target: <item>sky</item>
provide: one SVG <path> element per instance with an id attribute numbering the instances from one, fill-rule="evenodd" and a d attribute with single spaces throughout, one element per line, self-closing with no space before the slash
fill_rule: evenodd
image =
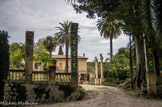
<path id="1" fill-rule="evenodd" d="M 88 61 L 93 61 L 95 56 L 99 57 L 100 59 L 99 54 L 103 55 L 104 59 L 108 57 L 109 57 L 108 53 L 110 53 L 110 45 L 109 39 L 105 39 L 101 37 L 96 25 L 97 23 L 97 19 L 90 19 L 86 18 L 87 13 L 84 13 L 80 14 L 76 13 L 72 6 L 69 4 L 64 0 L 0 0 L 0 30 L 4 30 L 8 32 L 9 36 L 12 36 L 9 38 L 10 44 L 16 42 L 20 43 L 24 43 L 25 41 L 25 32 L 28 31 L 34 31 L 34 42 L 37 42 L 39 39 L 44 38 L 49 35 L 53 35 L 54 33 L 58 32 L 55 27 L 60 26 L 58 22 L 68 21 L 66 20 L 71 21 L 77 23 L 79 23 L 79 29 L 78 33 L 81 37 L 81 41 L 78 45 L 78 55 L 81 56 L 85 53 L 85 56 L 88 57 Z M 124 47 L 125 47 L 128 42 L 128 38 L 125 34 L 121 34 L 118 38 L 113 40 L 113 55 L 117 52 L 119 48 Z M 55 52 L 53 52 L 53 56 L 58 54 L 58 46 Z M 63 50 L 65 54 L 65 49 L 63 49 Z"/>

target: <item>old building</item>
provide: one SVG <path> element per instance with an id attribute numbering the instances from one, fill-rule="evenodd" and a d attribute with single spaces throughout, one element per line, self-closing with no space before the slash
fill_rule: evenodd
<path id="1" fill-rule="evenodd" d="M 81 80 L 79 79 L 84 80 L 89 80 L 89 78 L 87 72 L 87 62 L 88 58 L 84 55 L 82 56 L 78 56 L 78 71 L 79 81 Z M 59 73 L 64 73 L 65 72 L 66 60 L 66 56 L 64 55 L 53 55 L 52 58 L 55 59 L 56 59 L 56 72 Z M 68 59 L 68 72 L 71 73 L 71 56 L 69 56 Z"/>

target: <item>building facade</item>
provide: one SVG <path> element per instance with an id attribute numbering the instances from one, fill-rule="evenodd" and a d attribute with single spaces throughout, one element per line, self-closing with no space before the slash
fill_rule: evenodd
<path id="1" fill-rule="evenodd" d="M 87 70 L 87 62 L 88 58 L 84 55 L 82 56 L 78 56 L 78 78 L 80 83 L 80 80 L 83 80 L 84 82 L 89 80 L 89 76 Z M 53 55 L 52 58 L 55 59 L 56 59 L 56 72 L 59 73 L 66 73 L 65 69 L 66 63 L 66 56 L 64 55 Z M 68 56 L 68 72 L 71 73 L 71 56 Z"/>

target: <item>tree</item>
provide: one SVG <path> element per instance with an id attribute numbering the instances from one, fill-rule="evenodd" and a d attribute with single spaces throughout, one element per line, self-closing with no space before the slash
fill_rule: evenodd
<path id="1" fill-rule="evenodd" d="M 48 66 L 47 67 L 47 63 L 50 58 L 50 56 L 48 52 L 44 46 L 43 43 L 43 39 L 39 39 L 34 45 L 34 51 L 33 56 L 34 62 L 38 64 L 38 66 L 42 66 L 41 65 L 44 67 L 39 69 L 43 70 L 47 70 Z"/>
<path id="2" fill-rule="evenodd" d="M 123 22 L 124 20 L 124 25 L 122 26 L 123 30 L 123 32 L 129 36 L 133 36 L 136 52 L 136 74 L 134 78 L 134 81 L 136 85 L 136 87 L 141 88 L 141 85 L 145 83 L 146 83 L 146 77 L 145 60 L 144 43 L 143 37 L 144 33 L 144 31 L 142 27 L 142 25 L 139 20 L 140 19 L 140 15 L 139 15 L 141 11 L 140 12 L 139 6 L 139 2 L 140 1 L 136 0 L 132 2 L 128 0 L 122 0 L 119 6 L 117 11 L 120 13 L 118 17 L 122 18 Z"/>
<path id="3" fill-rule="evenodd" d="M 125 57 L 129 58 L 129 49 L 127 48 L 123 48 L 125 47 L 121 48 L 118 49 L 118 53 L 116 54 L 121 54 L 125 55 Z"/>
<path id="4" fill-rule="evenodd" d="M 47 38 L 43 38 L 43 44 L 46 49 L 49 53 L 50 54 L 50 58 L 52 58 L 52 51 L 55 51 L 55 49 L 58 44 L 58 38 L 50 36 L 45 37 Z"/>
<path id="5" fill-rule="evenodd" d="M 161 25 L 162 19 L 162 1 L 160 0 L 101 0 L 103 1 L 95 0 L 71 0 L 72 3 L 75 10 L 79 13 L 86 12 L 88 13 L 87 17 L 90 18 L 94 18 L 99 17 L 104 18 L 112 14 L 113 12 L 113 17 L 119 20 L 121 20 L 125 23 L 122 26 L 123 31 L 125 34 L 129 33 L 129 36 L 133 36 L 134 41 L 136 49 L 136 75 L 134 79 L 135 83 L 138 88 L 141 88 L 142 83 L 146 83 L 146 78 L 145 72 L 146 74 L 145 66 L 144 41 L 144 37 L 154 35 L 155 38 L 156 36 L 156 41 L 158 41 L 158 43 L 162 43 L 161 41 L 162 39 L 162 23 Z M 154 46 L 156 47 L 153 52 L 157 51 L 157 47 L 161 46 L 156 44 Z M 156 55 L 155 60 L 160 58 L 156 58 L 159 55 Z M 72 2 L 77 1 L 77 4 Z M 157 60 L 155 64 L 157 64 L 158 60 Z"/>
<path id="6" fill-rule="evenodd" d="M 111 63 L 113 52 L 113 42 L 112 44 L 113 37 L 114 39 L 117 38 L 121 33 L 121 31 L 120 26 L 121 22 L 115 19 L 110 19 L 108 16 L 106 19 L 104 18 L 98 21 L 97 27 L 98 25 L 98 30 L 100 31 L 101 35 L 102 36 L 107 39 L 110 38 L 110 61 Z"/>
<path id="7" fill-rule="evenodd" d="M 146 33 L 153 34 L 154 34 L 154 37 L 156 37 L 156 42 L 157 40 L 160 44 L 161 43 L 162 37 L 162 1 L 160 0 L 140 0 L 140 2 L 139 3 L 141 12 L 140 16 L 141 14 L 140 20 L 142 23 L 144 29 Z"/>
<path id="8" fill-rule="evenodd" d="M 78 13 L 87 12 L 87 18 L 93 18 L 91 19 L 98 17 L 105 18 L 110 15 L 110 12 L 114 12 L 118 6 L 120 2 L 120 0 L 101 0 L 103 1 L 99 0 L 71 0 L 71 3 L 73 7 L 76 11 Z"/>
<path id="9" fill-rule="evenodd" d="M 62 48 L 62 46 L 59 46 L 59 50 L 58 55 L 64 55 Z"/>
<path id="10" fill-rule="evenodd" d="M 0 32 L 0 100 L 1 102 L 5 99 L 3 99 L 4 93 L 5 82 L 7 79 L 7 77 L 9 69 L 9 50 L 8 37 L 9 37 L 7 32 L 1 31 Z M 1 104 L 0 105 L 1 107 Z"/>
<path id="11" fill-rule="evenodd" d="M 144 30 L 147 35 L 145 36 L 151 36 L 151 37 L 153 41 L 153 51 L 155 59 L 155 66 L 157 75 L 160 75 L 159 62 L 159 57 L 158 52 L 160 49 L 159 45 L 160 47 L 162 44 L 162 15 L 162 1 L 160 0 L 141 0 L 139 3 L 141 11 L 141 16 L 140 20 L 143 26 L 142 26 Z"/>
<path id="12" fill-rule="evenodd" d="M 112 58 L 112 62 L 110 63 L 105 63 L 104 66 L 104 75 L 106 79 L 107 82 L 111 82 L 115 80 L 116 82 L 116 80 L 120 81 L 127 80 L 125 79 L 129 78 L 130 74 L 129 64 L 129 60 L 124 54 L 120 54 L 119 53 L 115 54 Z M 109 60 L 109 58 L 106 58 L 106 60 Z"/>
<path id="13" fill-rule="evenodd" d="M 70 44 L 71 36 L 71 30 L 70 32 L 71 28 L 70 30 L 71 26 L 71 22 L 67 21 L 62 22 L 64 23 L 58 23 L 62 26 L 60 27 L 56 27 L 56 29 L 60 32 L 55 33 L 55 36 L 59 38 L 59 43 L 63 45 L 65 44 L 66 59 L 66 72 L 68 72 L 68 53 Z"/>
<path id="14" fill-rule="evenodd" d="M 87 17 L 90 18 L 96 18 L 97 15 L 97 17 L 106 18 L 107 16 L 111 16 L 112 18 L 113 19 L 122 20 L 123 22 L 122 28 L 124 32 L 125 33 L 127 34 L 128 33 L 132 35 L 133 35 L 135 43 L 136 48 L 137 68 L 137 74 L 135 80 L 136 83 L 138 88 L 142 87 L 141 86 L 141 84 L 145 78 L 145 64 L 143 40 L 143 35 L 144 33 L 141 24 L 139 20 L 140 15 L 139 17 L 140 12 L 138 2 L 139 4 L 139 0 L 133 1 L 132 2 L 129 0 L 101 0 L 103 1 L 95 0 L 86 0 L 88 1 L 82 0 L 75 0 L 78 2 L 75 4 L 73 4 L 74 9 L 79 13 L 86 12 L 88 13 Z"/>
<path id="15" fill-rule="evenodd" d="M 24 60 L 25 56 L 25 52 L 24 48 L 25 50 L 25 45 L 23 43 L 19 43 L 15 42 L 15 43 L 10 44 L 9 50 L 10 54 L 10 69 L 24 69 L 25 67 Z"/>

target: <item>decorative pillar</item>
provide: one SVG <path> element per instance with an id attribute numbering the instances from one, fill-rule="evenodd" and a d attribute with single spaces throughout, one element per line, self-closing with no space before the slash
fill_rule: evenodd
<path id="1" fill-rule="evenodd" d="M 70 85 L 73 87 L 77 87 L 78 85 L 78 23 L 72 23 L 71 26 L 71 72 L 72 70 L 71 75 L 71 81 Z"/>
<path id="2" fill-rule="evenodd" d="M 55 85 L 56 82 L 55 81 L 56 67 L 56 60 L 49 60 L 49 66 L 48 64 L 49 68 L 49 84 L 51 85 Z"/>
<path id="3" fill-rule="evenodd" d="M 147 91 L 149 96 L 157 96 L 157 92 L 156 81 L 156 72 L 155 65 L 155 61 L 153 53 L 152 44 L 152 39 L 150 37 L 146 37 L 145 41 L 146 53 L 145 57 L 146 59 L 146 72 L 147 86 Z"/>
<path id="4" fill-rule="evenodd" d="M 100 83 L 101 85 L 104 81 L 103 68 L 103 57 L 101 53 L 100 56 L 100 62 L 101 60 L 100 64 L 101 74 Z"/>
<path id="5" fill-rule="evenodd" d="M 99 84 L 98 71 L 98 60 L 96 56 L 95 58 L 95 68 L 96 74 L 95 72 L 96 76 L 95 81 L 95 85 L 98 85 Z"/>
<path id="6" fill-rule="evenodd" d="M 32 31 L 26 31 L 25 40 L 25 80 L 26 84 L 28 84 L 32 83 L 32 79 L 33 65 L 33 52 L 34 38 L 34 32 Z"/>

